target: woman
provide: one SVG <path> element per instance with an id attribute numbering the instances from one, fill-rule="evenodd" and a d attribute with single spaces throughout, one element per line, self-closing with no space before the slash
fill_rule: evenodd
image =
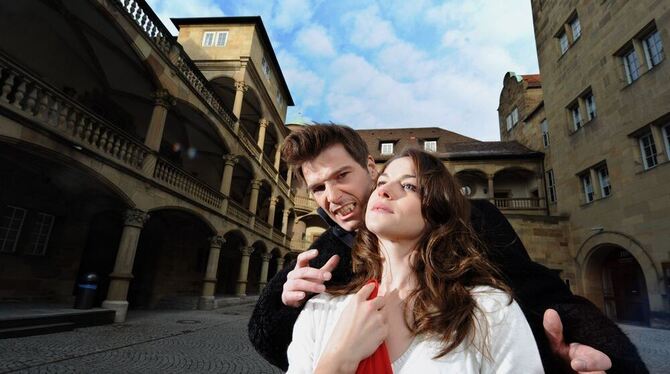
<path id="1" fill-rule="evenodd" d="M 328 288 L 328 293 L 315 296 L 307 302 L 294 327 L 293 340 L 288 350 L 289 372 L 321 372 L 326 373 L 355 372 L 360 361 L 369 356 L 384 342 L 395 373 L 543 373 L 539 354 L 530 329 L 519 307 L 509 296 L 509 291 L 486 258 L 475 248 L 479 244 L 469 225 L 468 202 L 440 160 L 425 152 L 409 148 L 390 160 L 381 172 L 375 190 L 368 201 L 364 228 L 359 231 L 352 253 L 354 277 L 348 285 Z M 372 279 L 380 281 L 379 297 L 367 300 L 374 286 L 365 284 Z"/>

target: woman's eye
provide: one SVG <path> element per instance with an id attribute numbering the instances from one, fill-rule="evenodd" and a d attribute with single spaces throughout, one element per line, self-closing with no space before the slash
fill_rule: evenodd
<path id="1" fill-rule="evenodd" d="M 387 182 L 383 181 L 378 181 L 376 185 L 378 187 L 379 187 L 385 184 Z"/>
<path id="2" fill-rule="evenodd" d="M 407 183 L 403 184 L 402 183 L 402 188 L 407 191 L 415 192 L 417 191 L 417 187 L 415 185 Z"/>

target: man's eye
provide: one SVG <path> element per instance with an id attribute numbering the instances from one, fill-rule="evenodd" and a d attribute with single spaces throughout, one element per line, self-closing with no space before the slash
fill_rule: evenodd
<path id="1" fill-rule="evenodd" d="M 415 192 L 417 191 L 417 187 L 415 185 L 408 183 L 406 183 L 401 185 L 403 189 L 407 191 Z"/>
<path id="2" fill-rule="evenodd" d="M 346 177 L 349 173 L 350 172 L 342 172 L 344 173 L 340 173 L 338 176 L 339 179 L 342 179 Z"/>
<path id="3" fill-rule="evenodd" d="M 322 186 L 318 186 L 313 188 L 312 188 L 311 192 L 316 195 L 318 193 L 323 191 L 324 189 L 324 187 Z"/>

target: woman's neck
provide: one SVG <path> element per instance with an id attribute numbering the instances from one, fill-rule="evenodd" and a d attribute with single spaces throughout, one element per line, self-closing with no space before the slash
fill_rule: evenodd
<path id="1" fill-rule="evenodd" d="M 402 299 L 412 291 L 416 286 L 416 279 L 410 265 L 411 254 L 416 245 L 417 241 L 402 241 L 386 240 L 379 237 L 379 248 L 383 258 L 383 269 L 381 283 L 381 290 L 384 294 L 394 290 L 398 290 Z"/>

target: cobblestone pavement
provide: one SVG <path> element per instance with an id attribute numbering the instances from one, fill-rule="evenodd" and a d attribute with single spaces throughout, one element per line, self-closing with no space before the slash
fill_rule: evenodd
<path id="1" fill-rule="evenodd" d="M 247 322 L 254 304 L 247 304 L 209 312 L 193 311 L 131 311 L 126 323 L 77 329 L 69 332 L 22 338 L 0 340 L 0 373 L 166 373 L 282 373 L 263 360 L 252 348 L 247 337 Z"/>
<path id="2" fill-rule="evenodd" d="M 248 341 L 246 333 L 247 322 L 253 308 L 253 304 L 228 307 L 211 312 L 191 311 L 131 311 L 127 323 L 78 329 L 70 332 L 22 338 L 0 340 L 0 373 L 162 373 L 282 373 L 258 356 Z M 670 373 L 670 330 L 651 329 L 637 326 L 621 325 L 623 329 L 637 346 L 651 373 Z"/>
<path id="3" fill-rule="evenodd" d="M 632 342 L 636 345 L 641 356 L 647 365 L 650 373 L 666 374 L 670 374 L 670 330 L 656 329 L 630 325 L 620 325 L 623 331 L 628 335 Z"/>

